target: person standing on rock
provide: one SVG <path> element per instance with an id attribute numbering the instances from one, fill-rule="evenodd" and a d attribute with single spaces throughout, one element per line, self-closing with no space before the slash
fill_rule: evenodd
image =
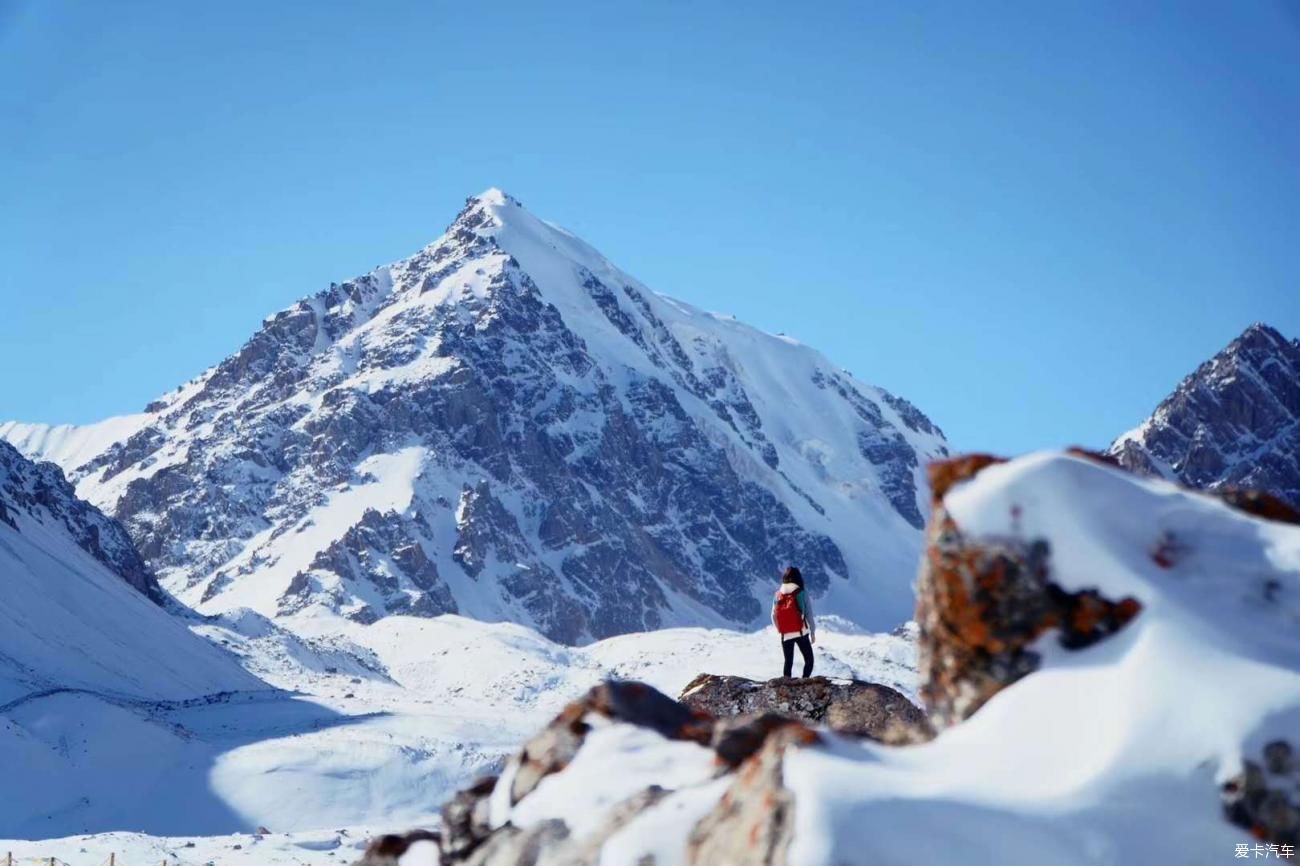
<path id="1" fill-rule="evenodd" d="M 804 661 L 802 677 L 806 678 L 812 675 L 814 660 L 812 645 L 815 641 L 815 622 L 809 597 L 804 586 L 804 580 L 798 567 L 790 566 L 783 572 L 781 585 L 775 594 L 772 609 L 772 621 L 781 638 L 784 661 L 784 677 L 791 677 L 794 650 L 797 644 Z"/>

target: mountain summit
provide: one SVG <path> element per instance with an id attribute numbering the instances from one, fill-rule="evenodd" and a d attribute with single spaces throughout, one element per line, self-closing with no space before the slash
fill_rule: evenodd
<path id="1" fill-rule="evenodd" d="M 0 434 L 32 454 L 61 462 L 81 494 L 121 521 L 167 589 L 205 612 L 247 607 L 281 617 L 335 615 L 366 623 L 390 614 L 460 613 L 480 619 L 521 621 L 567 643 L 676 624 L 751 626 L 762 622 L 778 568 L 797 562 L 826 610 L 881 629 L 908 617 L 926 507 L 922 464 L 947 452 L 941 431 L 909 402 L 851 378 L 807 346 L 655 294 L 572 235 L 535 217 L 503 191 L 491 189 L 469 200 L 443 236 L 411 257 L 337 285 L 275 314 L 232 356 L 134 415 L 75 430 L 8 423 Z"/>
<path id="2" fill-rule="evenodd" d="M 1181 382 L 1144 423 L 1116 440 L 1109 451 L 1126 467 L 1145 474 L 1161 476 L 1198 488 L 1236 487 L 1266 489 L 1300 506 L 1300 341 L 1289 340 L 1270 326 L 1257 322 Z"/>

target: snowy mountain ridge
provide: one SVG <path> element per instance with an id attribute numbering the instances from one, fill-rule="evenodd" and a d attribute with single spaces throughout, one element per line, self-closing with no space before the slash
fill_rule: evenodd
<path id="1" fill-rule="evenodd" d="M 185 699 L 222 691 L 266 688 L 239 667 L 233 658 L 191 633 L 183 623 L 146 595 L 157 590 L 120 527 L 71 494 L 71 489 L 53 464 L 32 464 L 5 443 L 0 443 L 0 640 L 0 704 L 9 710 L 14 702 L 53 691 L 82 691 L 124 699 Z"/>
<path id="2" fill-rule="evenodd" d="M 298 618 L 322 613 L 367 623 L 398 612 L 430 617 L 444 612 L 528 624 L 566 643 L 673 625 L 753 626 L 763 621 L 769 584 L 779 566 L 800 563 L 824 609 L 872 627 L 888 629 L 911 614 L 910 583 L 927 506 L 922 464 L 947 452 L 941 431 L 906 401 L 852 379 L 809 348 L 652 293 L 574 236 L 536 218 L 499 189 L 471 198 L 445 234 L 415 256 L 338 285 L 276 314 L 233 356 L 134 415 L 81 429 L 7 423 L 0 434 L 35 455 L 59 460 L 81 494 L 121 521 L 168 590 L 205 613 L 249 607 L 269 616 Z"/>
<path id="3" fill-rule="evenodd" d="M 0 440 L 0 521 L 18 532 L 20 519 L 51 527 L 55 532 L 64 534 L 103 566 L 138 591 L 161 605 L 164 596 L 153 575 L 142 561 L 131 540 L 122 526 L 78 498 L 58 467 L 51 463 L 34 463 L 26 459 L 8 443 Z"/>
<path id="4" fill-rule="evenodd" d="M 1266 324 L 1256 323 L 1184 379 L 1141 425 L 1116 439 L 1108 451 L 1126 468 L 1203 489 L 1252 488 L 1268 491 L 1300 506 L 1300 341 L 1287 338 Z"/>

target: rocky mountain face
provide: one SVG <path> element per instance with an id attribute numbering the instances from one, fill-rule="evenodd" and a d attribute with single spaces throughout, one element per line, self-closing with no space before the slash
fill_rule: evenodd
<path id="1" fill-rule="evenodd" d="M 0 440 L 0 521 L 19 532 L 16 515 L 23 514 L 35 521 L 65 534 L 79 547 L 128 584 L 161 605 L 165 597 L 154 576 L 139 555 L 123 527 L 78 497 L 58 466 L 47 462 L 33 463 L 6 442 Z"/>
<path id="2" fill-rule="evenodd" d="M 1141 426 L 1117 439 L 1109 451 L 1123 466 L 1139 473 L 1163 477 L 1201 489 L 1250 488 L 1272 492 L 1295 505 L 1300 505 L 1300 341 L 1287 339 L 1268 325 L 1255 324 L 1180 383 Z"/>
<path id="3" fill-rule="evenodd" d="M 903 399 L 857 381 L 805 346 L 655 294 L 571 235 L 534 217 L 509 195 L 493 190 L 470 199 L 444 235 L 412 257 L 340 284 L 276 314 L 233 356 L 134 415 L 79 430 L 7 424 L 0 433 L 38 452 L 47 442 L 83 495 L 120 520 L 167 589 L 204 612 L 250 607 L 271 616 L 339 615 L 363 623 L 396 613 L 430 616 L 448 612 L 528 624 L 565 643 L 676 624 L 747 625 L 762 623 L 777 569 L 796 562 L 828 611 L 883 630 L 910 615 L 912 576 L 928 502 L 923 465 L 947 452 L 941 431 Z"/>

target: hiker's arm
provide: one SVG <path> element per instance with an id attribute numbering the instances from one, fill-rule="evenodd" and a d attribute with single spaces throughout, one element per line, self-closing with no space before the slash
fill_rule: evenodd
<path id="1" fill-rule="evenodd" d="M 805 590 L 799 594 L 800 607 L 810 634 L 810 638 L 815 642 L 815 631 L 816 633 L 815 619 L 812 608 L 811 599 L 807 591 Z"/>

